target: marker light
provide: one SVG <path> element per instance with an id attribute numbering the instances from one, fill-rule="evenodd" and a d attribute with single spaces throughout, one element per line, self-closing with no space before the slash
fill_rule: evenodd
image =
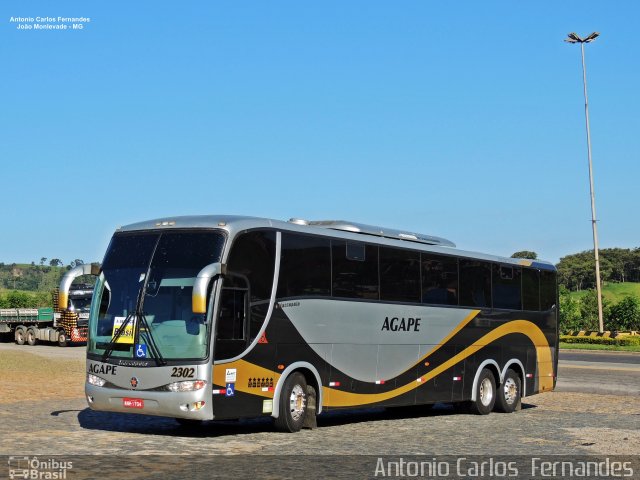
<path id="1" fill-rule="evenodd" d="M 92 374 L 87 374 L 87 382 L 91 385 L 102 387 L 106 382 L 106 380 L 100 377 L 96 376 Z"/>
<path id="2" fill-rule="evenodd" d="M 172 383 L 165 386 L 166 389 L 172 392 L 181 392 L 194 391 L 199 390 L 205 387 L 206 382 L 202 380 L 196 380 L 192 381 L 184 381 Z"/>

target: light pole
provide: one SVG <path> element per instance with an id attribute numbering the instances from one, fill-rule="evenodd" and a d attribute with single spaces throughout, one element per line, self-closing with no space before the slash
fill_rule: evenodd
<path id="1" fill-rule="evenodd" d="M 587 140 L 590 189 L 592 220 L 592 226 L 594 247 L 596 286 L 597 294 L 598 310 L 599 332 L 604 332 L 602 305 L 602 298 L 600 272 L 599 255 L 596 217 L 594 187 L 592 165 L 591 143 L 587 92 L 586 69 L 584 51 L 584 44 L 592 42 L 599 36 L 599 32 L 593 32 L 584 39 L 575 33 L 569 33 L 565 42 L 572 43 L 579 43 L 581 47 L 584 91 Z"/>

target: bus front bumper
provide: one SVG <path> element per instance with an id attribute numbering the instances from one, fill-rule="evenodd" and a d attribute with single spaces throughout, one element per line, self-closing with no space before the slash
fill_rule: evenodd
<path id="1" fill-rule="evenodd" d="M 195 391 L 183 392 L 170 392 L 143 390 L 139 391 L 114 388 L 99 387 L 85 382 L 85 392 L 88 405 L 92 410 L 140 414 L 199 420 L 213 420 L 212 407 L 212 396 L 210 387 Z"/>

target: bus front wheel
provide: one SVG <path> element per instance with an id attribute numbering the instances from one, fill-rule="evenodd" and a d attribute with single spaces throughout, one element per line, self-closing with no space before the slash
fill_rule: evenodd
<path id="1" fill-rule="evenodd" d="M 488 368 L 483 368 L 478 378 L 475 393 L 475 401 L 472 401 L 470 405 L 470 409 L 472 413 L 483 415 L 489 414 L 493 409 L 496 399 L 496 382 L 493 374 Z"/>
<path id="2" fill-rule="evenodd" d="M 304 376 L 300 372 L 295 372 L 286 378 L 279 400 L 279 415 L 274 422 L 277 429 L 284 432 L 298 432 L 303 426 L 307 412 L 307 384 Z"/>
<path id="3" fill-rule="evenodd" d="M 58 340 L 58 344 L 60 347 L 64 347 L 68 346 L 68 338 L 66 334 L 67 333 L 60 331 L 62 332 L 59 332 Z"/>

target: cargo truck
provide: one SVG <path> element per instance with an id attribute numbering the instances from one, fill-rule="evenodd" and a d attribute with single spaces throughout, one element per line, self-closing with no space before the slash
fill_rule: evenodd
<path id="1" fill-rule="evenodd" d="M 87 329 L 93 286 L 85 284 L 70 285 L 74 278 L 82 274 L 84 270 L 91 269 L 90 265 L 76 267 L 66 274 L 63 281 L 67 280 L 70 284 L 67 297 L 63 300 L 56 289 L 54 293 L 54 308 L 22 308 L 0 309 L 0 334 L 13 334 L 15 341 L 18 345 L 36 345 L 39 341 L 56 343 L 60 346 L 66 346 L 73 343 L 84 343 L 87 339 Z"/>

